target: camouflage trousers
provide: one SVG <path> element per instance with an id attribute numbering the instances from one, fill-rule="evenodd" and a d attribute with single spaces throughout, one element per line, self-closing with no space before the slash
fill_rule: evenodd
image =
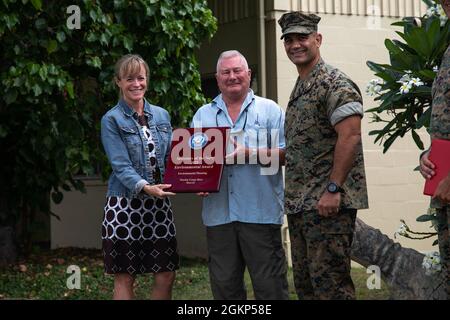
<path id="1" fill-rule="evenodd" d="M 310 211 L 288 216 L 289 231 L 290 235 L 294 282 L 297 294 L 299 299 L 355 299 L 355 289 L 350 274 L 351 269 L 350 262 L 350 254 L 357 211 L 353 209 L 343 209 L 335 217 L 321 217 L 317 211 Z"/>
<path id="2" fill-rule="evenodd" d="M 442 271 L 445 276 L 446 281 L 446 285 L 447 299 L 450 299 L 450 240 L 449 236 L 450 220 L 450 204 L 442 208 L 437 209 L 438 225 L 438 236 L 440 256 L 442 268 Z"/>

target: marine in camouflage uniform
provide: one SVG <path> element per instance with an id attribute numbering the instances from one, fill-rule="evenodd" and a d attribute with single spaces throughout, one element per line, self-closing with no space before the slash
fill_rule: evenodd
<path id="1" fill-rule="evenodd" d="M 430 127 L 431 140 L 438 139 L 450 140 L 450 45 L 443 56 L 439 71 L 434 81 L 432 88 L 432 109 Z M 449 237 L 450 217 L 450 174 L 440 182 L 431 201 L 430 207 L 436 210 L 438 222 L 438 232 L 439 248 L 443 275 L 446 275 L 446 290 L 448 299 L 450 299 L 450 241 Z M 434 174 L 434 164 L 430 161 L 428 157 L 430 149 L 421 154 L 420 159 L 420 172 L 426 179 L 430 179 Z M 441 4 L 448 18 L 450 18 L 450 0 L 440 0 Z"/>
<path id="2" fill-rule="evenodd" d="M 431 139 L 443 139 L 450 140 L 450 45 L 444 54 L 440 68 L 432 87 L 432 110 L 430 128 Z M 440 254 L 441 260 L 442 270 L 447 276 L 447 283 L 446 288 L 448 297 L 450 297 L 450 242 L 449 237 L 450 215 L 450 207 L 449 203 L 444 203 L 437 199 L 432 199 L 431 203 L 431 207 L 436 208 L 438 220 L 438 237 Z M 450 173 L 446 180 L 450 184 Z"/>
<path id="3" fill-rule="evenodd" d="M 350 274 L 350 252 L 357 210 L 367 208 L 368 204 L 362 145 L 360 137 L 352 146 L 349 158 L 348 170 L 344 173 L 341 186 L 340 202 L 337 206 L 335 214 L 326 215 L 321 212 L 318 205 L 322 197 L 327 191 L 327 187 L 335 171 L 333 167 L 336 162 L 336 155 L 342 156 L 342 150 L 336 150 L 339 134 L 335 126 L 348 118 L 356 118 L 359 123 L 363 113 L 361 94 L 356 84 L 343 73 L 322 61 L 317 47 L 316 62 L 306 77 L 301 77 L 301 64 L 294 61 L 290 54 L 298 54 L 290 51 L 286 43 L 297 36 L 298 41 L 309 41 L 305 38 L 317 36 L 317 24 L 321 18 L 313 14 L 308 15 L 297 12 L 283 14 L 279 21 L 285 40 L 285 48 L 289 57 L 297 66 L 300 75 L 292 92 L 286 112 L 285 132 L 286 140 L 285 211 L 288 216 L 295 287 L 299 299 L 355 299 L 355 290 Z M 306 50 L 305 55 L 314 52 L 316 44 L 298 45 L 298 51 Z M 302 57 L 300 52 L 297 57 Z"/>

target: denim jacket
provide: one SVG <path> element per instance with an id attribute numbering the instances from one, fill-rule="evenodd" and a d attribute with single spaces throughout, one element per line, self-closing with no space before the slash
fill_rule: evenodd
<path id="1" fill-rule="evenodd" d="M 143 187 L 147 184 L 155 184 L 154 178 L 150 170 L 149 152 L 147 143 L 140 126 L 137 120 L 137 113 L 122 100 L 102 117 L 101 124 L 101 138 L 104 149 L 112 167 L 112 173 L 109 179 L 108 186 L 107 196 L 117 196 L 130 198 L 139 197 Z M 148 120 L 148 127 L 151 132 L 154 142 L 157 161 L 158 166 L 161 172 L 161 179 L 165 170 L 165 163 L 170 152 L 172 129 L 170 122 L 170 117 L 167 111 L 160 107 L 149 104 L 145 99 L 144 112 Z"/>

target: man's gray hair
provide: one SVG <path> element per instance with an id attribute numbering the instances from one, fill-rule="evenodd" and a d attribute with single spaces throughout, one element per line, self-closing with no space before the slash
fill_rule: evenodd
<path id="1" fill-rule="evenodd" d="M 219 73 L 219 67 L 222 60 L 238 56 L 239 57 L 240 57 L 245 70 L 248 70 L 248 64 L 246 59 L 239 51 L 235 50 L 229 50 L 221 53 L 218 59 L 216 68 L 216 72 Z"/>

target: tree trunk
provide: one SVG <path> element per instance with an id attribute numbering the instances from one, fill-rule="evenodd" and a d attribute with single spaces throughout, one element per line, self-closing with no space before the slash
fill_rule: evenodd
<path id="1" fill-rule="evenodd" d="M 4 267 L 8 265 L 16 262 L 17 256 L 17 248 L 14 242 L 13 228 L 9 226 L 0 226 L 0 267 Z"/>
<path id="2" fill-rule="evenodd" d="M 378 230 L 367 225 L 361 220 L 357 218 L 354 238 L 352 246 L 352 259 L 365 267 L 372 265 L 379 266 L 381 273 L 381 277 L 390 288 L 392 299 L 424 300 L 433 299 L 446 299 L 444 274 L 440 273 L 429 276 L 425 274 L 425 270 L 422 266 L 424 255 L 414 249 L 404 248 L 382 233 Z"/>

